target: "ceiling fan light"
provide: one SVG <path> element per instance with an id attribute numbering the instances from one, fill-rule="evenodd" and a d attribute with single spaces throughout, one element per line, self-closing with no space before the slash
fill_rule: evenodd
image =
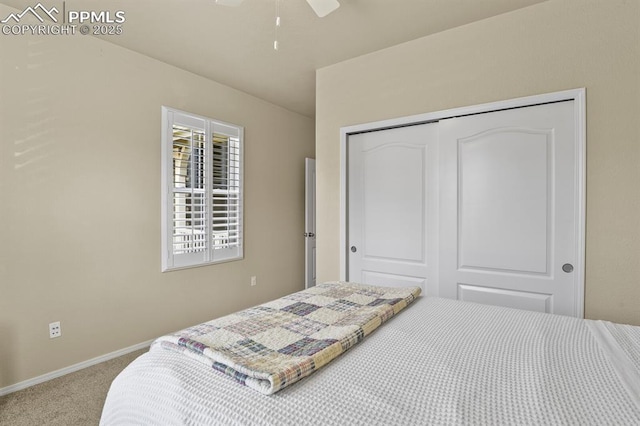
<path id="1" fill-rule="evenodd" d="M 307 0 L 308 4 L 312 7 L 314 11 L 319 17 L 323 17 L 335 10 L 340 6 L 339 2 L 336 0 Z"/>

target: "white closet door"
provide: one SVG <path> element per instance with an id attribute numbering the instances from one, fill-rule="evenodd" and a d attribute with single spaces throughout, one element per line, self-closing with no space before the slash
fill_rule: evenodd
<path id="1" fill-rule="evenodd" d="M 439 296 L 457 299 L 574 316 L 582 311 L 576 304 L 576 274 L 572 270 L 578 256 L 576 252 L 576 232 L 577 162 L 573 102 L 568 101 L 449 119 L 440 121 L 440 227 Z"/>
<path id="2" fill-rule="evenodd" d="M 433 222 L 438 209 L 428 195 L 436 191 L 437 163 L 437 124 L 423 124 L 373 132 L 350 135 L 349 139 L 348 162 L 349 166 L 348 177 L 348 280 L 376 285 L 398 286 L 417 285 L 425 289 L 437 251 L 436 241 L 437 233 Z"/>

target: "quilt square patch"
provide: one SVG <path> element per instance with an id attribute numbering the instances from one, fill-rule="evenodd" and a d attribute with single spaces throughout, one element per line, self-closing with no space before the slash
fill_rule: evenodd
<path id="1" fill-rule="evenodd" d="M 281 327 L 274 327 L 262 333 L 252 336 L 252 339 L 270 349 L 276 351 L 298 341 L 302 336 L 299 334 Z"/>
<path id="2" fill-rule="evenodd" d="M 401 301 L 402 299 L 397 298 L 393 299 L 387 299 L 379 298 L 375 300 L 369 303 L 368 302 L 368 306 L 377 306 L 385 304 L 392 306 Z"/>
<path id="3" fill-rule="evenodd" d="M 282 325 L 282 328 L 300 334 L 307 336 L 312 334 L 326 327 L 326 324 L 321 323 L 316 321 L 310 320 L 305 317 L 300 317 Z"/>
<path id="4" fill-rule="evenodd" d="M 377 317 L 376 312 L 360 312 L 362 313 L 357 313 L 345 316 L 339 321 L 334 324 L 335 326 L 339 326 L 360 325 L 365 324 Z"/>
<path id="5" fill-rule="evenodd" d="M 277 310 L 268 316 L 262 317 L 258 320 L 267 324 L 271 324 L 274 326 L 280 326 L 289 322 L 297 320 L 303 318 L 293 313 L 281 310 Z"/>
<path id="6" fill-rule="evenodd" d="M 326 306 L 329 310 L 330 309 L 337 311 L 347 311 L 356 309 L 362 306 L 358 304 L 347 300 L 338 300 Z"/>
<path id="7" fill-rule="evenodd" d="M 219 348 L 220 352 L 226 352 L 231 355 L 238 358 L 243 358 L 252 357 L 256 355 L 268 355 L 274 351 L 261 344 L 251 339 L 244 339 L 233 344 L 225 347 Z"/>
<path id="8" fill-rule="evenodd" d="M 290 295 L 284 296 L 283 299 L 289 300 L 302 301 L 310 298 L 316 295 L 303 292 L 297 292 L 299 293 L 294 293 Z"/>
<path id="9" fill-rule="evenodd" d="M 248 375 L 239 372 L 234 369 L 226 364 L 218 362 L 214 362 L 212 365 L 213 369 L 222 373 L 233 379 L 239 383 L 245 385 Z"/>
<path id="10" fill-rule="evenodd" d="M 376 295 L 376 297 L 369 296 L 361 294 L 353 294 L 351 295 L 343 298 L 343 300 L 345 300 L 361 305 L 366 305 L 372 302 L 378 298 L 379 298 L 379 295 Z"/>
<path id="11" fill-rule="evenodd" d="M 226 330 L 227 329 L 222 328 L 212 332 L 208 334 L 197 337 L 197 340 L 212 348 L 220 347 L 225 346 L 246 338 L 246 336 Z"/>
<path id="12" fill-rule="evenodd" d="M 253 307 L 237 313 L 236 315 L 242 316 L 245 317 L 258 317 L 268 315 L 272 312 L 274 311 L 274 309 L 270 307 L 262 306 L 256 306 L 258 307 Z"/>
<path id="13" fill-rule="evenodd" d="M 328 287 L 326 291 L 321 294 L 326 297 L 330 297 L 336 299 L 342 298 L 353 294 L 354 290 L 350 288 L 332 287 Z"/>
<path id="14" fill-rule="evenodd" d="M 355 325 L 338 326 L 332 325 L 333 326 L 328 326 L 308 337 L 318 340 L 340 340 L 343 336 L 352 334 L 357 332 L 359 327 Z"/>
<path id="15" fill-rule="evenodd" d="M 323 295 L 314 295 L 314 296 L 304 301 L 307 303 L 319 306 L 325 306 L 334 302 L 335 302 L 335 298 L 327 297 Z"/>
<path id="16" fill-rule="evenodd" d="M 292 356 L 310 356 L 330 346 L 337 341 L 333 339 L 328 339 L 318 340 L 306 337 L 286 347 L 279 350 L 280 353 Z"/>
<path id="17" fill-rule="evenodd" d="M 278 375 L 278 378 L 282 386 L 286 386 L 288 383 L 293 382 L 311 373 L 316 367 L 315 361 L 311 357 L 307 357 L 309 358 L 302 359 L 298 362 L 291 365 L 288 365 L 281 370 Z"/>
<path id="18" fill-rule="evenodd" d="M 280 298 L 262 305 L 263 307 L 267 307 L 273 310 L 279 311 L 283 308 L 294 304 L 298 302 L 292 299 Z"/>
<path id="19" fill-rule="evenodd" d="M 338 311 L 330 309 L 326 307 L 321 308 L 316 310 L 310 314 L 306 316 L 306 318 L 314 321 L 329 325 L 334 324 L 345 316 L 348 313 L 344 311 Z"/>
<path id="20" fill-rule="evenodd" d="M 355 332 L 344 336 L 340 339 L 340 343 L 343 351 L 345 351 L 356 344 L 363 340 L 365 336 L 365 331 L 361 328 L 359 326 Z"/>
<path id="21" fill-rule="evenodd" d="M 363 295 L 378 298 L 384 294 L 384 293 L 378 290 L 366 289 L 360 289 L 362 290 L 358 290 L 357 293 Z"/>
<path id="22" fill-rule="evenodd" d="M 224 328 L 227 330 L 241 335 L 247 337 L 260 333 L 275 326 L 271 323 L 257 319 L 252 318 L 245 321 L 233 324 Z"/>
<path id="23" fill-rule="evenodd" d="M 178 346 L 183 347 L 200 354 L 204 353 L 203 352 L 207 347 L 206 345 L 198 341 L 190 339 L 183 337 L 181 337 L 178 341 Z"/>
<path id="24" fill-rule="evenodd" d="M 281 309 L 283 311 L 289 312 L 300 316 L 304 316 L 309 314 L 320 308 L 319 306 L 303 302 L 299 302 L 292 305 L 287 306 Z"/>

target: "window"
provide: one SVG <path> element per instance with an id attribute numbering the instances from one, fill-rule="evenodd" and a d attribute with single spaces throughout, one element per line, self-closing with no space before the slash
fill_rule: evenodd
<path id="1" fill-rule="evenodd" d="M 243 258 L 242 237 L 243 218 L 242 203 L 242 148 L 243 128 L 230 124 L 163 107 L 162 114 L 162 271 L 239 259 Z"/>

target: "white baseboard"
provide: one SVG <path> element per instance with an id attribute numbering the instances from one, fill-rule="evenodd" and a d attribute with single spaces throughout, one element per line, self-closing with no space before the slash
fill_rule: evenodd
<path id="1" fill-rule="evenodd" d="M 116 351 L 76 364 L 30 379 L 2 388 L 0 388 L 0 397 L 53 379 L 75 372 L 80 370 L 127 354 L 150 346 L 153 340 L 150 340 Z"/>

